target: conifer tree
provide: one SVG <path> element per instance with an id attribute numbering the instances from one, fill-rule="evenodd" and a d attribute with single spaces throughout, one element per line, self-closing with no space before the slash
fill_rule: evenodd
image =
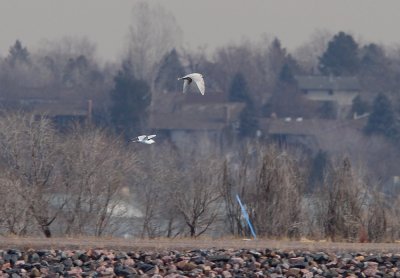
<path id="1" fill-rule="evenodd" d="M 356 74 L 359 68 L 360 63 L 358 50 L 358 44 L 354 40 L 352 36 L 347 34 L 343 32 L 338 32 L 329 43 L 327 49 L 319 60 L 319 68 L 322 73 L 326 75 L 333 75 L 337 76 L 348 75 L 352 75 Z"/>
<path id="2" fill-rule="evenodd" d="M 373 103 L 372 111 L 369 117 L 366 125 L 364 130 L 366 134 L 370 135 L 371 134 L 380 134 L 385 136 L 391 139 L 396 139 L 398 135 L 398 130 L 396 127 L 395 115 L 389 99 L 385 95 L 381 93 L 375 99 Z"/>
<path id="3" fill-rule="evenodd" d="M 134 136 L 140 132 L 146 119 L 147 109 L 151 101 L 151 96 L 149 86 L 145 81 L 136 79 L 133 74 L 132 68 L 129 63 L 125 63 L 121 69 L 114 78 L 114 88 L 111 92 L 111 99 L 112 103 L 111 108 L 111 120 L 117 133 L 122 133 L 128 136 Z"/>
<path id="4" fill-rule="evenodd" d="M 177 52 L 174 48 L 172 51 L 166 54 L 163 58 L 155 80 L 155 85 L 157 90 L 172 92 L 180 91 L 182 86 L 181 82 L 177 82 L 177 77 L 180 77 L 184 75 L 184 69 L 180 61 L 179 62 L 179 57 Z"/>
<path id="5" fill-rule="evenodd" d="M 14 66 L 18 63 L 23 63 L 28 64 L 30 61 L 29 57 L 29 53 L 26 47 L 23 47 L 20 41 L 18 40 L 17 39 L 15 43 L 9 50 L 9 54 L 7 58 L 8 63 L 12 66 Z"/>

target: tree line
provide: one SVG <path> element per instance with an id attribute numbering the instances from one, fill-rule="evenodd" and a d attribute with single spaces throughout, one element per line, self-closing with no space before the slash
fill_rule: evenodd
<path id="1" fill-rule="evenodd" d="M 311 104 L 306 102 L 296 90 L 294 75 L 314 75 L 355 76 L 360 79 L 363 95 L 383 93 L 395 104 L 395 113 L 398 109 L 398 80 L 400 59 L 397 48 L 354 40 L 353 35 L 342 32 L 332 34 L 326 31 L 318 31 L 302 46 L 289 53 L 278 38 L 263 37 L 256 42 L 244 41 L 237 43 L 232 43 L 217 49 L 211 54 L 202 49 L 190 51 L 182 47 L 182 33 L 173 16 L 161 7 L 142 2 L 135 5 L 132 16 L 132 20 L 127 32 L 126 48 L 120 61 L 116 63 L 108 62 L 101 66 L 96 58 L 95 45 L 84 38 L 66 38 L 56 41 L 43 43 L 39 49 L 32 53 L 19 39 L 11 46 L 8 53 L 3 53 L 0 62 L 1 94 L 10 96 L 17 95 L 22 86 L 39 89 L 44 87 L 52 89 L 42 94 L 56 94 L 66 88 L 78 91 L 87 98 L 93 98 L 107 107 L 99 105 L 98 109 L 105 109 L 97 116 L 107 122 L 112 123 L 112 98 L 119 93 L 115 88 L 122 85 L 121 74 L 128 78 L 140 80 L 147 84 L 148 89 L 145 93 L 150 99 L 163 92 L 181 91 L 180 85 L 175 78 L 187 72 L 197 71 L 202 72 L 207 79 L 208 91 L 230 92 L 231 100 L 242 101 L 258 116 L 268 116 L 272 110 L 281 115 L 291 116 L 295 114 L 305 117 L 324 117 L 315 109 L 311 109 Z M 136 83 L 127 81 L 124 85 L 134 92 Z M 245 89 L 239 88 L 235 83 L 239 75 Z M 134 109 L 137 102 L 128 99 L 127 103 Z M 371 98 L 360 95 L 361 100 L 371 102 Z M 292 100 L 296 99 L 297 108 L 293 109 Z M 148 18 L 158 18 L 150 23 Z M 139 84 L 138 95 L 142 91 Z M 367 104 L 363 109 L 370 110 Z"/>
<path id="2" fill-rule="evenodd" d="M 306 153 L 261 141 L 249 140 L 223 150 L 207 138 L 201 140 L 202 149 L 195 148 L 179 149 L 166 142 L 155 146 L 127 145 L 123 138 L 90 125 L 74 126 L 67 133 L 58 131 L 47 117 L 17 112 L 0 114 L 0 151 L 1 171 L 0 180 L 1 210 L 0 233 L 4 235 L 20 235 L 69 236 L 80 235 L 101 236 L 170 237 L 185 236 L 198 237 L 202 235 L 215 236 L 250 236 L 248 228 L 235 197 L 238 194 L 246 206 L 258 236 L 273 238 L 307 238 L 357 241 L 362 239 L 371 241 L 396 240 L 399 236 L 398 189 L 394 188 L 389 192 L 379 190 L 380 184 L 346 156 L 327 157 L 322 154 L 320 160 L 323 169 L 318 176 L 313 175 L 313 162 Z M 314 189 L 308 188 L 313 178 Z M 141 212 L 132 214 L 133 209 Z"/>
<path id="3" fill-rule="evenodd" d="M 36 97 L 55 97 L 73 91 L 71 99 L 78 98 L 90 99 L 94 100 L 94 119 L 97 124 L 109 127 L 132 136 L 132 130 L 145 130 L 149 107 L 153 99 L 162 98 L 163 93 L 181 91 L 180 85 L 175 78 L 189 71 L 200 71 L 206 76 L 208 91 L 220 91 L 228 93 L 230 101 L 237 101 L 245 103 L 246 107 L 241 116 L 242 129 L 240 134 L 245 137 L 253 137 L 258 126 L 257 119 L 261 117 L 269 117 L 272 112 L 283 117 L 287 116 L 309 118 L 330 118 L 329 107 L 306 100 L 297 87 L 295 75 L 313 75 L 356 76 L 361 82 L 361 94 L 354 100 L 352 113 L 362 114 L 375 112 L 381 119 L 372 119 L 366 129 L 366 135 L 376 133 L 394 139 L 398 136 L 399 86 L 398 81 L 400 58 L 395 50 L 373 43 L 361 45 L 355 41 L 351 35 L 341 32 L 329 38 L 325 32 L 291 54 L 281 44 L 277 37 L 270 42 L 267 38 L 258 43 L 243 42 L 219 48 L 211 56 L 201 52 L 190 52 L 180 49 L 176 41 L 168 42 L 164 50 L 151 50 L 150 44 L 161 45 L 163 40 L 168 40 L 173 38 L 152 37 L 147 39 L 148 46 L 139 46 L 135 45 L 143 43 L 142 33 L 132 27 L 131 33 L 130 47 L 120 64 L 107 63 L 101 66 L 95 59 L 95 46 L 85 39 L 74 39 L 68 38 L 44 45 L 42 49 L 32 53 L 18 40 L 9 48 L 9 53 L 0 59 L 0 93 L 5 98 L 30 98 L 29 93 L 23 93 L 25 89 L 34 90 Z M 307 53 L 313 49 L 317 43 L 326 46 L 318 51 L 319 56 L 308 57 Z M 140 7 L 148 14 L 160 11 L 142 3 Z M 380 130 L 386 125 L 390 131 Z M 164 14 L 164 20 L 168 21 L 169 17 Z M 143 62 L 144 57 L 150 57 Z"/>

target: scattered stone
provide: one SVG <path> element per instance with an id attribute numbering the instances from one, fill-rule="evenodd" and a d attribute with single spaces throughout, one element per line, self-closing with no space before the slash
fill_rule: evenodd
<path id="1" fill-rule="evenodd" d="M 231 259 L 229 255 L 226 255 L 222 254 L 220 255 L 212 255 L 208 257 L 208 260 L 212 262 L 220 261 L 224 262 L 228 262 Z"/>
<path id="2" fill-rule="evenodd" d="M 229 278 L 233 277 L 231 273 L 228 271 L 226 270 L 222 272 L 222 276 L 225 278 Z"/>
<path id="3" fill-rule="evenodd" d="M 147 277 L 159 278 L 164 277 L 213 277 L 218 278 L 245 277 L 374 277 L 400 277 L 400 254 L 382 253 L 376 253 L 372 254 L 364 252 L 350 253 L 332 253 L 291 250 L 247 250 L 219 249 L 183 251 L 135 251 L 127 252 L 97 249 L 83 250 L 32 250 L 22 251 L 15 249 L 0 250 L 0 277 L 22 278 L 29 277 Z"/>
<path id="4" fill-rule="evenodd" d="M 40 272 L 37 268 L 33 268 L 30 273 L 30 277 L 41 277 L 41 273 Z"/>
<path id="5" fill-rule="evenodd" d="M 363 262 L 365 258 L 364 256 L 360 255 L 358 256 L 356 256 L 355 259 L 356 260 L 360 262 Z"/>
<path id="6" fill-rule="evenodd" d="M 36 263 L 40 261 L 40 255 L 39 257 L 38 253 L 35 253 L 31 254 L 28 258 L 28 262 L 31 263 Z"/>
<path id="7" fill-rule="evenodd" d="M 234 257 L 230 258 L 229 262 L 232 264 L 237 264 L 241 266 L 243 265 L 245 260 L 243 258 L 237 257 Z"/>
<path id="8" fill-rule="evenodd" d="M 298 268 L 290 268 L 286 273 L 285 275 L 288 277 L 291 276 L 298 277 L 300 274 L 300 269 Z"/>

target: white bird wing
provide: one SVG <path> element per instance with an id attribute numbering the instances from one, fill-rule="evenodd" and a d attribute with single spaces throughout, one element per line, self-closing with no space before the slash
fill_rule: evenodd
<path id="1" fill-rule="evenodd" d="M 151 139 L 157 136 L 155 135 L 149 135 L 148 134 L 147 139 Z"/>
<path id="2" fill-rule="evenodd" d="M 183 86 L 183 93 L 186 93 L 190 84 L 188 80 L 184 79 Z"/>
<path id="3" fill-rule="evenodd" d="M 148 144 L 152 144 L 156 142 L 152 139 L 145 141 L 147 145 Z"/>
<path id="4" fill-rule="evenodd" d="M 200 91 L 200 92 L 203 96 L 205 93 L 205 85 L 203 77 L 201 74 L 193 74 L 191 77 L 194 82 L 195 82 L 197 86 Z"/>
<path id="5" fill-rule="evenodd" d="M 146 135 L 142 135 L 137 137 L 138 139 L 138 141 L 143 141 L 147 136 Z"/>

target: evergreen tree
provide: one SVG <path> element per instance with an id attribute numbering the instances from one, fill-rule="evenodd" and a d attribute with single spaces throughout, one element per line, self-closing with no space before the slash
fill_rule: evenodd
<path id="1" fill-rule="evenodd" d="M 268 69 L 274 77 L 277 82 L 283 82 L 290 83 L 294 82 L 294 75 L 300 72 L 300 67 L 297 61 L 293 57 L 292 55 L 288 54 L 286 49 L 282 47 L 281 43 L 276 37 L 269 47 L 268 51 L 267 60 Z"/>
<path id="2" fill-rule="evenodd" d="M 384 91 L 390 91 L 397 87 L 392 80 L 393 76 L 390 69 L 391 68 L 391 64 L 385 53 L 383 48 L 375 44 L 368 44 L 361 49 L 361 55 L 359 78 L 364 90 L 369 92 Z"/>
<path id="3" fill-rule="evenodd" d="M 279 39 L 275 38 L 272 42 L 270 46 L 269 46 L 267 59 L 269 66 L 269 68 L 273 74 L 277 77 L 278 77 L 283 65 L 285 64 L 288 55 L 286 49 L 282 47 L 281 43 Z"/>
<path id="4" fill-rule="evenodd" d="M 184 69 L 179 59 L 177 51 L 174 48 L 172 51 L 166 54 L 163 58 L 155 80 L 155 85 L 158 90 L 163 91 L 173 92 L 180 91 L 182 86 L 181 82 L 177 82 L 177 77 L 180 77 L 184 75 Z"/>
<path id="5" fill-rule="evenodd" d="M 286 56 L 280 71 L 278 78 L 278 82 L 283 84 L 292 86 L 296 86 L 296 82 L 295 75 L 296 74 L 300 73 L 301 71 L 300 67 L 297 61 L 296 61 L 290 54 Z"/>
<path id="6" fill-rule="evenodd" d="M 12 66 L 14 66 L 18 63 L 22 63 L 29 64 L 30 60 L 29 59 L 29 53 L 26 47 L 23 47 L 20 41 L 18 40 L 17 39 L 15 43 L 9 50 L 9 54 L 7 58 L 8 63 Z"/>
<path id="7" fill-rule="evenodd" d="M 361 61 L 360 59 L 361 68 L 375 71 L 376 67 L 380 67 L 384 65 L 387 61 L 384 51 L 381 47 L 373 43 L 372 43 L 363 47 L 360 52 L 361 52 Z"/>
<path id="8" fill-rule="evenodd" d="M 272 93 L 272 95 L 267 102 L 262 106 L 262 114 L 268 117 L 273 113 L 282 117 L 306 117 L 310 112 L 308 102 L 299 90 L 296 80 L 295 74 L 301 72 L 297 62 L 291 55 L 287 55 L 278 75 Z"/>
<path id="9" fill-rule="evenodd" d="M 250 103 L 248 103 L 243 110 L 240 115 L 239 134 L 242 137 L 255 137 L 256 135 L 257 130 L 259 129 L 259 125 L 257 115 L 253 105 Z"/>
<path id="10" fill-rule="evenodd" d="M 391 139 L 397 139 L 398 131 L 396 127 L 395 115 L 393 110 L 389 99 L 385 95 L 381 93 L 375 99 L 373 103 L 372 111 L 369 117 L 366 125 L 364 130 L 366 134 L 370 135 L 371 134 L 380 134 L 385 136 Z"/>
<path id="11" fill-rule="evenodd" d="M 236 102 L 243 102 L 248 103 L 250 100 L 247 83 L 244 76 L 241 72 L 237 72 L 234 76 L 231 82 L 230 88 L 229 91 L 229 101 Z"/>
<path id="12" fill-rule="evenodd" d="M 336 76 L 345 75 L 352 75 L 356 74 L 359 68 L 360 63 L 358 49 L 358 44 L 354 40 L 352 36 L 347 34 L 343 32 L 338 32 L 328 44 L 328 48 L 319 59 L 319 68 L 322 73 L 328 75 L 332 74 Z"/>
<path id="13" fill-rule="evenodd" d="M 362 115 L 368 112 L 369 108 L 369 106 L 367 102 L 363 100 L 362 99 L 360 95 L 358 95 L 353 99 L 352 104 L 352 112 L 356 114 L 357 115 Z"/>
<path id="14" fill-rule="evenodd" d="M 290 68 L 289 64 L 285 63 L 283 66 L 279 75 L 279 81 L 283 83 L 289 84 L 293 84 L 295 81 L 294 75 L 291 68 Z"/>
<path id="15" fill-rule="evenodd" d="M 136 79 L 133 74 L 132 68 L 129 63 L 125 63 L 121 69 L 114 78 L 114 88 L 111 92 L 111 99 L 112 103 L 110 112 L 111 116 L 111 120 L 114 125 L 115 129 L 118 133 L 123 133 L 129 137 L 138 134 L 141 130 L 146 119 L 146 111 L 151 101 L 151 96 L 149 86 L 145 81 Z"/>
<path id="16" fill-rule="evenodd" d="M 251 99 L 247 84 L 244 75 L 240 72 L 236 73 L 231 82 L 229 93 L 229 100 L 233 102 L 244 102 L 246 105 L 242 111 L 239 118 L 239 136 L 244 137 L 254 137 L 258 128 L 258 123 L 257 114 L 254 107 L 253 103 Z"/>

